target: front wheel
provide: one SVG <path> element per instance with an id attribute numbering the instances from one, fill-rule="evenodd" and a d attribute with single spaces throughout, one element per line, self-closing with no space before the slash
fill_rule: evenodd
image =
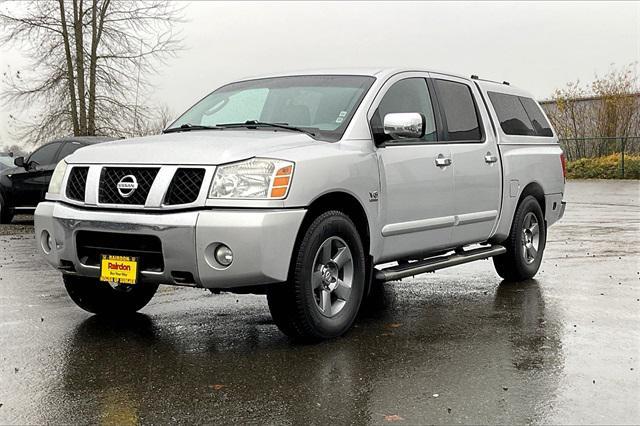
<path id="1" fill-rule="evenodd" d="M 345 333 L 352 325 L 358 313 L 364 292 L 365 282 L 365 256 L 363 246 L 356 227 L 348 216 L 338 211 L 328 211 L 318 216 L 304 233 L 294 253 L 288 282 L 271 287 L 267 293 L 269 307 L 275 323 L 283 332 L 293 339 L 309 341 L 315 341 L 337 337 Z"/>
<path id="2" fill-rule="evenodd" d="M 106 315 L 117 315 L 130 314 L 135 312 L 147 305 L 154 295 L 158 288 L 158 284 L 147 284 L 123 285 L 113 286 L 108 283 L 100 281 L 96 278 L 83 277 L 70 275 L 63 275 L 63 280 L 67 291 L 71 299 L 81 308 L 91 313 Z"/>
<path id="3" fill-rule="evenodd" d="M 532 196 L 526 196 L 519 205 L 514 216 L 509 236 L 503 244 L 508 251 L 504 254 L 493 257 L 494 266 L 498 274 L 507 281 L 520 281 L 532 278 L 536 274 L 540 267 L 546 243 L 546 225 L 541 207 L 536 199 Z"/>

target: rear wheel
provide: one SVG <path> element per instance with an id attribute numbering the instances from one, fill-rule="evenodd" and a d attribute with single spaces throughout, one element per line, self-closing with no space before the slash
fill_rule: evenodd
<path id="1" fill-rule="evenodd" d="M 507 250 L 505 254 L 492 258 L 497 272 L 504 280 L 519 281 L 531 278 L 536 274 L 540 267 L 546 243 L 546 226 L 541 208 L 537 200 L 532 196 L 527 196 L 520 204 L 516 211 L 508 239 L 503 243 Z"/>
<path id="2" fill-rule="evenodd" d="M 134 313 L 144 307 L 151 300 L 158 288 L 158 284 L 149 284 L 121 285 L 113 286 L 108 283 L 100 281 L 95 278 L 84 277 L 69 275 L 63 275 L 63 280 L 67 291 L 71 299 L 81 308 L 91 313 L 107 315 L 126 314 Z"/>
<path id="3" fill-rule="evenodd" d="M 355 226 L 348 216 L 338 211 L 329 211 L 317 217 L 311 224 L 302 237 L 294 253 L 288 283 L 271 287 L 267 294 L 269 307 L 275 323 L 283 332 L 294 339 L 312 341 L 332 338 L 342 335 L 350 328 L 358 314 L 365 286 L 365 256 L 361 240 Z"/>

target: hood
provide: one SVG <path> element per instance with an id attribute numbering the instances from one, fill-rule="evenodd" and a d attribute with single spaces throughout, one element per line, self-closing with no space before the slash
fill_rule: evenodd
<path id="1" fill-rule="evenodd" d="M 99 164 L 149 164 L 172 165 L 217 165 L 241 160 L 257 156 L 268 156 L 275 152 L 324 142 L 316 141 L 306 134 L 285 131 L 229 129 L 225 130 L 208 130 L 173 133 L 107 142 L 81 148 L 65 160 L 70 163 Z"/>
<path id="2" fill-rule="evenodd" d="M 8 167 L 3 168 L 1 165 L 0 167 L 0 176 L 6 176 L 15 174 L 15 173 L 20 171 L 20 169 L 25 170 L 16 166 Z"/>

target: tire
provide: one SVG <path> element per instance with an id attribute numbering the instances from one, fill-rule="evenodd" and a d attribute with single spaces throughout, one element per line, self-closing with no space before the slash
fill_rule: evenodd
<path id="1" fill-rule="evenodd" d="M 294 251 L 289 272 L 289 279 L 286 283 L 272 286 L 267 292 L 268 305 L 275 323 L 281 331 L 294 340 L 303 341 L 318 341 L 337 337 L 342 335 L 349 330 L 357 316 L 361 304 L 365 286 L 365 256 L 362 242 L 355 226 L 348 216 L 338 211 L 327 211 L 317 217 L 301 235 Z"/>
<path id="2" fill-rule="evenodd" d="M 8 224 L 12 222 L 14 214 L 14 210 L 11 208 L 7 207 L 2 195 L 0 195 L 0 224 Z"/>
<path id="3" fill-rule="evenodd" d="M 138 284 L 120 289 L 113 288 L 110 284 L 100 281 L 96 278 L 83 277 L 70 275 L 63 275 L 63 279 L 65 287 L 70 297 L 79 307 L 88 312 L 103 315 L 117 315 L 132 314 L 147 305 L 157 291 L 158 284 Z"/>
<path id="4" fill-rule="evenodd" d="M 509 236 L 503 243 L 508 252 L 492 258 L 497 273 L 507 281 L 521 281 L 532 278 L 537 272 L 541 264 L 546 243 L 546 225 L 541 207 L 536 199 L 532 196 L 526 196 L 519 205 L 514 216 Z"/>

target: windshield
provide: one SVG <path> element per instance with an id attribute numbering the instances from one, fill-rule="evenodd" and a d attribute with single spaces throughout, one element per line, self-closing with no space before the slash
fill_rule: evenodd
<path id="1" fill-rule="evenodd" d="M 213 127 L 228 124 L 244 124 L 248 122 L 275 123 L 306 130 L 314 134 L 316 138 L 335 142 L 340 139 L 360 102 L 373 82 L 374 77 L 357 76 L 321 75 L 319 76 L 293 76 L 269 78 L 238 82 L 221 87 L 200 101 L 169 126 L 167 130 L 193 126 Z M 287 131 L 286 129 L 264 126 L 253 127 L 254 130 Z"/>

